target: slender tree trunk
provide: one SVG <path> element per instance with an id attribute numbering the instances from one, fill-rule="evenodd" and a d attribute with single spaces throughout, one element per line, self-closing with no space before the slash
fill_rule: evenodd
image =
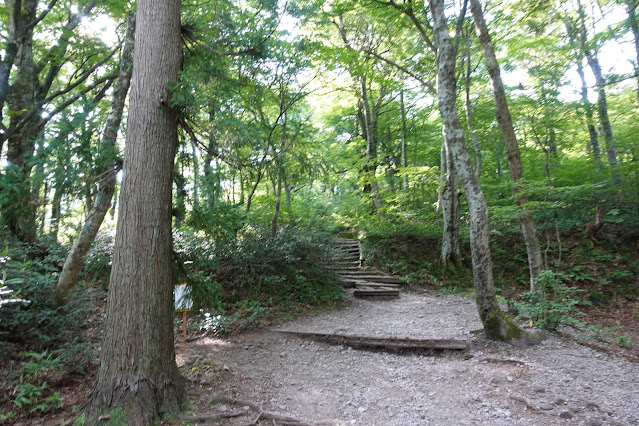
<path id="1" fill-rule="evenodd" d="M 622 183 L 622 179 L 618 169 L 616 145 L 608 113 L 607 99 L 605 88 L 606 84 L 600 64 L 595 50 L 591 50 L 588 46 L 587 34 L 585 23 L 585 14 L 582 6 L 580 0 L 578 0 L 579 30 L 579 37 L 580 45 L 594 76 L 596 81 L 598 98 L 597 101 L 597 109 L 605 143 L 609 169 L 613 186 L 620 187 Z"/>
<path id="2" fill-rule="evenodd" d="M 406 173 L 406 170 L 408 166 L 406 146 L 407 129 L 405 105 L 404 100 L 404 93 L 402 89 L 400 92 L 400 109 L 402 125 L 401 142 L 401 156 L 402 178 L 402 189 L 404 190 L 408 189 L 408 177 Z"/>
<path id="3" fill-rule="evenodd" d="M 464 30 L 465 50 L 465 86 L 464 84 L 465 92 L 465 110 L 468 132 L 471 138 L 475 159 L 475 171 L 478 178 L 480 178 L 482 169 L 482 155 L 477 136 L 472 123 L 472 110 L 470 98 L 470 90 L 472 70 L 471 63 L 471 58 L 470 41 L 467 33 Z"/>
<path id="4" fill-rule="evenodd" d="M 635 59 L 635 72 L 637 80 L 637 88 L 636 90 L 638 106 L 639 104 L 639 26 L 637 22 L 636 9 L 638 5 L 636 0 L 625 0 L 627 8 L 629 26 L 633 35 L 635 51 L 636 56 Z"/>
<path id="5" fill-rule="evenodd" d="M 285 197 L 286 209 L 289 216 L 290 223 L 294 225 L 296 221 L 295 220 L 292 207 L 292 191 L 293 185 L 289 184 L 286 178 L 284 178 L 283 182 L 285 190 Z"/>
<path id="6" fill-rule="evenodd" d="M 282 180 L 282 175 L 281 166 L 280 164 L 278 172 L 277 184 L 274 189 L 275 197 L 275 204 L 274 211 L 271 223 L 271 238 L 273 238 L 277 235 L 278 223 L 281 207 Z"/>
<path id="7" fill-rule="evenodd" d="M 192 149 L 193 173 L 194 173 L 193 184 L 193 209 L 198 211 L 199 207 L 199 160 L 197 155 L 197 151 L 196 147 L 195 142 L 191 141 Z"/>
<path id="8" fill-rule="evenodd" d="M 443 231 L 441 251 L 441 259 L 442 267 L 447 271 L 454 271 L 461 266 L 461 258 L 459 237 L 460 219 L 458 191 L 459 182 L 457 173 L 452 158 L 452 153 L 446 141 L 444 131 L 444 136 L 442 140 L 441 157 L 442 178 L 441 182 L 440 199 L 440 203 L 443 219 Z"/>
<path id="9" fill-rule="evenodd" d="M 94 202 L 80 231 L 71 249 L 68 254 L 56 286 L 54 298 L 58 305 L 64 304 L 68 292 L 75 286 L 84 258 L 95 238 L 110 206 L 114 195 L 116 184 L 116 176 L 118 167 L 114 168 L 114 164 L 117 163 L 118 151 L 116 141 L 130 84 L 132 71 L 135 24 L 134 15 L 130 14 L 127 18 L 127 27 L 124 46 L 121 55 L 119 75 L 113 92 L 111 106 L 102 137 L 102 150 L 99 167 L 102 176 Z"/>
<path id="10" fill-rule="evenodd" d="M 530 290 L 535 292 L 538 278 L 543 266 L 543 261 L 540 244 L 536 232 L 536 226 L 532 213 L 527 210 L 525 205 L 528 201 L 528 197 L 521 185 L 524 178 L 520 152 L 511 117 L 501 76 L 500 70 L 479 0 L 471 0 L 471 8 L 480 42 L 482 46 L 485 58 L 486 66 L 492 82 L 496 116 L 499 125 L 501 129 L 507 153 L 507 159 L 516 203 L 520 210 L 520 220 L 528 256 L 528 261 L 530 277 Z"/>
<path id="11" fill-rule="evenodd" d="M 593 159 L 595 170 L 598 173 L 601 169 L 601 156 L 597 132 L 594 122 L 593 111 L 592 105 L 588 97 L 588 88 L 581 59 L 577 60 L 577 71 L 580 77 L 581 83 L 581 93 L 582 103 L 585 111 L 586 123 L 589 135 L 588 147 Z"/>
<path id="12" fill-rule="evenodd" d="M 112 270 L 110 280 L 100 367 L 96 383 L 85 408 L 91 415 L 118 407 L 122 409 L 124 422 L 133 425 L 157 424 L 160 416 L 177 413 L 185 398 L 183 386 L 176 363 L 173 338 L 173 307 L 171 207 L 172 201 L 173 167 L 177 142 L 177 111 L 171 107 L 170 84 L 177 81 L 182 61 L 181 26 L 181 0 L 139 0 L 137 4 L 134 61 L 122 183 Z"/>
<path id="13" fill-rule="evenodd" d="M 258 169 L 258 174 L 254 184 L 253 185 L 250 190 L 247 199 L 246 206 L 246 210 L 244 210 L 248 213 L 250 211 L 253 197 L 263 176 L 263 174 L 261 169 L 262 168 Z"/>
<path id="14" fill-rule="evenodd" d="M 445 16 L 443 0 L 429 0 L 430 8 L 434 23 L 434 31 L 437 49 L 437 86 L 439 110 L 444 123 L 445 135 L 469 205 L 470 221 L 470 235 L 475 294 L 479 314 L 488 338 L 498 340 L 510 340 L 522 338 L 523 332 L 500 308 L 496 301 L 489 240 L 489 225 L 487 204 L 473 169 L 456 108 L 455 50 L 450 38 Z"/>
<path id="15" fill-rule="evenodd" d="M 377 122 L 379 110 L 378 106 L 382 98 L 382 93 L 379 94 L 378 102 L 372 107 L 369 102 L 368 89 L 365 77 L 360 77 L 360 83 L 361 87 L 360 96 L 360 101 L 362 114 L 360 116 L 361 125 L 364 132 L 366 143 L 367 141 L 366 155 L 367 163 L 364 168 L 366 178 L 372 197 L 374 210 L 377 214 L 381 214 L 382 202 L 376 177 L 377 165 L 377 148 L 379 136 L 378 133 L 378 124 Z"/>

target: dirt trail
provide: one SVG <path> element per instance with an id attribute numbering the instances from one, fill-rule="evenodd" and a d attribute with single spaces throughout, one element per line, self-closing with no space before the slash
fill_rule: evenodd
<path id="1" fill-rule="evenodd" d="M 548 425 L 565 424 L 602 425 L 639 425 L 639 365 L 598 352 L 552 334 L 536 347 L 520 348 L 475 337 L 473 332 L 481 328 L 474 301 L 457 296 L 427 292 L 422 294 L 404 293 L 399 299 L 386 301 L 352 299 L 345 309 L 322 313 L 283 324 L 280 329 L 303 331 L 446 339 L 469 339 L 472 348 L 464 355 L 451 354 L 434 357 L 414 354 L 394 354 L 359 350 L 309 341 L 268 330 L 224 339 L 205 338 L 178 344 L 178 362 L 189 379 L 194 412 L 208 415 L 241 413 L 246 415 L 225 420 L 228 425 L 250 424 L 257 416 L 249 407 L 212 402 L 212 393 L 254 402 L 267 411 L 287 415 L 309 424 L 334 425 Z"/>

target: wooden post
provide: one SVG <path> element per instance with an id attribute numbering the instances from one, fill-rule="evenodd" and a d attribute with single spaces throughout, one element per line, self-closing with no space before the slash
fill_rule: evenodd
<path id="1" fill-rule="evenodd" d="M 187 335 L 187 312 L 185 311 L 183 311 L 183 334 L 182 332 L 183 337 L 186 337 Z"/>

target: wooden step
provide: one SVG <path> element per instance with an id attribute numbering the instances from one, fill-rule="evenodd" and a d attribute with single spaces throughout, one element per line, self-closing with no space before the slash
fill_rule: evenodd
<path id="1" fill-rule="evenodd" d="M 395 289 L 399 289 L 399 285 L 398 284 L 390 283 L 379 283 L 366 281 L 362 281 L 358 280 L 355 284 L 356 289 L 357 288 L 365 288 L 363 287 L 371 288 L 376 288 Z"/>
<path id="2" fill-rule="evenodd" d="M 359 267 L 357 266 L 345 266 L 333 265 L 329 265 L 328 264 L 327 269 L 335 271 L 339 274 L 347 274 L 359 271 Z"/>
<path id="3" fill-rule="evenodd" d="M 382 283 L 403 284 L 403 281 L 395 277 L 390 276 L 376 275 L 368 275 L 352 274 L 348 273 L 350 274 L 345 274 L 341 275 L 342 280 L 347 279 L 367 281 Z"/>
<path id="4" fill-rule="evenodd" d="M 391 351 L 395 352 L 400 351 L 436 351 L 449 350 L 460 351 L 468 350 L 469 346 L 467 340 L 445 339 L 424 339 L 400 337 L 390 337 L 368 336 L 352 335 L 332 333 L 326 333 L 306 332 L 290 330 L 273 330 L 278 332 L 293 335 L 299 337 L 333 344 L 344 345 L 358 348 L 362 348 Z"/>
<path id="5" fill-rule="evenodd" d="M 395 289 L 390 289 L 386 290 L 377 288 L 358 287 L 353 291 L 353 296 L 357 298 L 385 298 L 383 299 L 398 298 L 399 296 L 399 290 Z"/>
<path id="6" fill-rule="evenodd" d="M 354 288 L 358 286 L 363 286 L 384 287 L 399 288 L 400 285 L 396 283 L 387 283 L 370 281 L 353 278 L 348 278 L 340 277 L 341 282 L 345 288 Z"/>

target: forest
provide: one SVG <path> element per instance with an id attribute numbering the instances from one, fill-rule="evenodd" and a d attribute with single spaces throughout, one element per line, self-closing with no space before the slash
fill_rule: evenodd
<path id="1" fill-rule="evenodd" d="M 636 0 L 362 0 L 203 0 L 108 0 L 6 0 L 0 13 L 0 425 L 65 415 L 92 424 L 119 410 L 126 424 L 150 424 L 186 408 L 185 385 L 175 359 L 174 338 L 182 324 L 173 302 L 174 285 L 186 282 L 190 296 L 189 333 L 228 337 L 311 313 L 342 308 L 347 302 L 340 277 L 334 269 L 336 239 L 358 239 L 365 267 L 398 276 L 407 289 L 462 295 L 474 301 L 487 340 L 535 346 L 542 335 L 569 326 L 586 334 L 585 345 L 639 363 L 639 23 Z M 81 399 L 66 397 L 62 377 L 85 383 Z"/>

